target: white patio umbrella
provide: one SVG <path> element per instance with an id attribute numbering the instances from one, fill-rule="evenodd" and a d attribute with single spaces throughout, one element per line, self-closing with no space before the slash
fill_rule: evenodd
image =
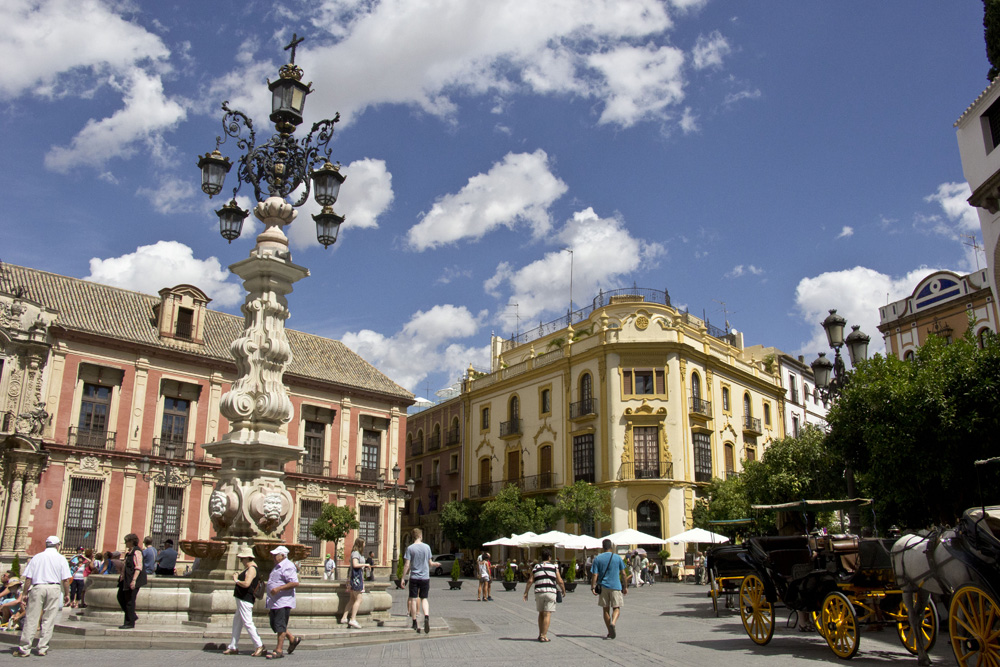
<path id="1" fill-rule="evenodd" d="M 577 537 L 561 531 L 553 530 L 528 538 L 519 539 L 519 546 L 526 547 L 534 547 L 554 545 L 558 542 Z"/>
<path id="2" fill-rule="evenodd" d="M 724 543 L 729 541 L 728 537 L 699 528 L 694 528 L 668 538 L 668 542 L 705 543 Z"/>
<path id="3" fill-rule="evenodd" d="M 554 545 L 559 548 L 574 550 L 589 550 L 602 548 L 602 539 L 597 538 L 585 535 L 577 535 L 569 537 L 565 540 Z"/>
<path id="4" fill-rule="evenodd" d="M 508 537 L 500 537 L 500 538 L 484 543 L 483 546 L 518 546 L 517 541 L 512 539 Z"/>
<path id="5" fill-rule="evenodd" d="M 528 546 L 522 543 L 524 541 L 536 537 L 536 533 L 530 531 L 520 534 L 512 534 L 510 539 L 516 543 L 511 545 L 509 546 Z"/>
<path id="6" fill-rule="evenodd" d="M 665 544 L 669 541 L 630 528 L 606 536 L 606 539 L 610 539 L 616 546 L 620 545 L 643 544 Z"/>

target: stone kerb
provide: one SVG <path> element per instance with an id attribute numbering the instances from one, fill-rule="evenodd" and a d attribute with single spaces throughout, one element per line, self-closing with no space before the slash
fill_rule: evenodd
<path id="1" fill-rule="evenodd" d="M 231 626 L 235 605 L 232 580 L 180 577 L 151 577 L 137 597 L 136 611 L 139 617 L 137 626 L 147 626 L 166 623 L 174 624 L 215 625 Z M 314 628 L 327 628 L 335 626 L 339 617 L 345 612 L 350 593 L 343 582 L 303 579 L 296 589 L 295 623 L 297 627 Z M 80 617 L 84 620 L 115 627 L 124 620 L 117 599 L 117 575 L 91 575 L 88 579 L 86 598 L 88 607 L 80 612 Z M 383 621 L 389 618 L 393 600 L 387 589 L 389 582 L 365 582 L 366 589 L 358 614 L 362 623 L 366 617 L 376 621 Z M 254 616 L 266 617 L 265 602 L 259 599 L 254 606 Z"/>

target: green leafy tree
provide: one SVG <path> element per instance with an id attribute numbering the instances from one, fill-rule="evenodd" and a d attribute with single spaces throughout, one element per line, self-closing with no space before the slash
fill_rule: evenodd
<path id="1" fill-rule="evenodd" d="M 557 517 L 555 507 L 546 501 L 534 498 L 524 497 L 517 485 L 509 484 L 494 497 L 483 505 L 481 517 L 483 524 L 495 535 L 508 535 L 512 533 L 522 533 L 528 531 L 539 533 L 549 530 Z"/>
<path id="2" fill-rule="evenodd" d="M 589 529 L 599 521 L 609 521 L 611 517 L 607 510 L 611 503 L 610 493 L 607 489 L 603 489 L 582 480 L 578 480 L 572 485 L 563 487 L 558 493 L 555 505 L 556 513 L 570 523 L 575 523 L 583 529 Z"/>
<path id="3" fill-rule="evenodd" d="M 483 504 L 466 499 L 458 501 L 451 501 L 443 506 L 440 513 L 439 520 L 443 536 L 458 548 L 475 548 L 497 536 L 481 521 Z"/>
<path id="4" fill-rule="evenodd" d="M 992 81 L 1000 71 L 1000 0 L 983 0 L 984 6 L 984 34 L 986 45 L 987 58 L 991 65 L 987 78 Z"/>
<path id="5" fill-rule="evenodd" d="M 893 523 L 912 528 L 953 523 L 963 510 L 981 502 L 996 503 L 1000 477 L 997 465 L 980 469 L 978 486 L 974 460 L 997 456 L 1000 435 L 1000 346 L 995 335 L 986 336 L 981 350 L 969 334 L 950 343 L 938 336 L 931 336 L 910 361 L 878 355 L 858 365 L 828 415 L 831 449 L 854 466 L 859 492 L 872 497 L 881 528 Z"/>
<path id="6" fill-rule="evenodd" d="M 340 506 L 328 503 L 324 503 L 319 517 L 310 525 L 310 532 L 321 540 L 333 542 L 335 556 L 338 552 L 338 542 L 347 535 L 350 530 L 356 530 L 360 525 L 357 519 L 354 508 L 346 506 Z"/>
<path id="7" fill-rule="evenodd" d="M 712 479 L 702 498 L 695 505 L 693 509 L 693 526 L 719 533 L 718 526 L 714 526 L 709 522 L 716 521 L 743 519 L 751 517 L 750 503 L 747 498 L 745 483 L 742 476 L 734 476 L 725 480 L 717 478 Z"/>

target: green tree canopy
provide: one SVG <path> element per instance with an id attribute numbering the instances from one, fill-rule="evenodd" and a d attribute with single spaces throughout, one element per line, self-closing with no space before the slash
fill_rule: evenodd
<path id="1" fill-rule="evenodd" d="M 447 502 L 442 508 L 439 519 L 443 536 L 451 542 L 456 548 L 475 548 L 496 537 L 484 523 L 481 519 L 483 504 L 467 499 Z"/>
<path id="2" fill-rule="evenodd" d="M 483 522 L 495 536 L 508 535 L 512 533 L 522 533 L 528 531 L 539 533 L 549 530 L 556 519 L 556 508 L 549 503 L 540 499 L 524 497 L 517 485 L 509 484 L 500 491 L 495 497 L 484 504 L 481 516 Z"/>
<path id="3" fill-rule="evenodd" d="M 343 506 L 327 503 L 323 503 L 320 515 L 310 526 L 310 532 L 319 539 L 334 542 L 334 555 L 336 555 L 339 541 L 347 535 L 350 530 L 356 530 L 360 526 L 353 507 Z"/>
<path id="4" fill-rule="evenodd" d="M 806 499 L 844 498 L 846 490 L 843 479 L 844 461 L 827 447 L 825 433 L 815 426 L 807 425 L 800 433 L 799 437 L 787 437 L 776 440 L 766 448 L 760 460 L 744 462 L 744 469 L 741 478 L 749 504 L 775 504 Z"/>
<path id="5" fill-rule="evenodd" d="M 558 493 L 555 506 L 557 515 L 562 517 L 568 522 L 577 524 L 581 526 L 592 526 L 599 521 L 610 521 L 610 515 L 607 510 L 611 501 L 609 491 L 579 479 L 572 485 L 563 487 Z"/>
<path id="6" fill-rule="evenodd" d="M 873 497 L 880 527 L 895 523 L 911 529 L 954 522 L 964 509 L 981 503 L 973 461 L 998 455 L 1000 424 L 1000 346 L 995 335 L 986 335 L 982 350 L 968 335 L 949 344 L 940 336 L 931 336 L 910 362 L 878 355 L 859 365 L 828 415 L 832 450 L 854 464 L 860 493 Z M 980 470 L 986 503 L 996 502 L 1000 476 L 996 467 Z"/>
<path id="7" fill-rule="evenodd" d="M 711 524 L 710 521 L 723 521 L 752 518 L 750 507 L 746 493 L 745 483 L 742 476 L 733 476 L 725 480 L 718 478 L 712 479 L 708 487 L 693 509 L 693 526 L 718 533 L 726 532 Z"/>
<path id="8" fill-rule="evenodd" d="M 1000 0 L 983 0 L 984 6 L 984 34 L 986 46 L 987 58 L 991 65 L 987 78 L 992 81 L 1000 71 Z"/>

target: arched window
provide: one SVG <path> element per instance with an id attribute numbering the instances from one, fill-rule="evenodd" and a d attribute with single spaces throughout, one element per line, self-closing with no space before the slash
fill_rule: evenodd
<path id="1" fill-rule="evenodd" d="M 510 398 L 509 403 L 509 410 L 508 417 L 510 421 L 515 421 L 519 419 L 519 398 L 515 395 Z"/>
<path id="2" fill-rule="evenodd" d="M 435 423 L 429 444 L 429 449 L 436 449 L 440 447 L 441 443 L 441 431 L 439 423 Z"/>
<path id="3" fill-rule="evenodd" d="M 580 378 L 580 401 L 586 401 L 592 399 L 592 379 L 590 373 L 583 373 Z"/>
<path id="4" fill-rule="evenodd" d="M 746 417 L 752 417 L 752 412 L 751 399 L 749 393 L 745 393 L 744 398 L 744 413 Z"/>
<path id="5" fill-rule="evenodd" d="M 987 338 L 991 330 L 987 327 L 983 327 L 977 334 L 977 341 L 979 349 L 984 349 L 986 344 Z"/>
<path id="6" fill-rule="evenodd" d="M 661 513 L 659 505 L 655 502 L 651 500 L 644 500 L 637 505 L 636 510 L 636 527 L 638 531 L 644 533 L 658 537 L 662 537 Z M 639 545 L 644 547 L 648 552 L 662 547 L 655 545 Z"/>
<path id="7" fill-rule="evenodd" d="M 766 425 L 771 425 L 771 412 L 769 403 L 764 403 L 763 410 L 764 421 Z"/>
<path id="8" fill-rule="evenodd" d="M 416 440 L 415 445 L 417 449 L 416 453 L 421 453 L 423 448 L 424 440 L 424 433 L 422 429 L 418 431 Z"/>
<path id="9" fill-rule="evenodd" d="M 914 351 L 912 350 L 908 350 L 908 351 L 904 353 L 904 361 L 913 361 L 915 357 Z"/>
<path id="10" fill-rule="evenodd" d="M 406 442 L 406 449 L 408 454 L 412 454 L 412 450 L 413 442 L 412 433 L 407 433 Z"/>
<path id="11" fill-rule="evenodd" d="M 729 412 L 731 408 L 730 405 L 730 392 L 728 387 L 722 387 L 722 395 L 723 411 Z"/>
<path id="12" fill-rule="evenodd" d="M 701 382 L 700 377 L 697 372 L 693 372 L 691 378 L 692 396 L 695 400 L 696 404 L 701 398 Z"/>
<path id="13" fill-rule="evenodd" d="M 733 443 L 728 442 L 724 444 L 725 469 L 727 478 L 735 473 L 735 449 Z"/>

